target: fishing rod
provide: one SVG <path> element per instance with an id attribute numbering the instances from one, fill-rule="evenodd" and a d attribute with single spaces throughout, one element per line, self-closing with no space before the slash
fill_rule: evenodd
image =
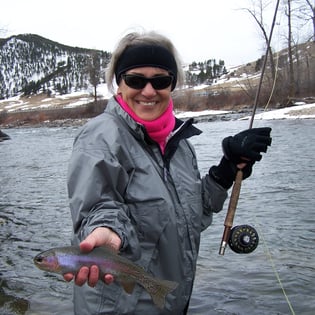
<path id="1" fill-rule="evenodd" d="M 237 253 L 250 253 L 255 250 L 258 245 L 259 239 L 257 231 L 251 225 L 242 225 L 233 227 L 233 222 L 240 194 L 243 177 L 243 173 L 242 169 L 238 169 L 233 186 L 224 225 L 224 230 L 219 251 L 219 255 L 223 255 L 228 244 L 232 250 Z M 255 115 L 257 108 L 264 75 L 273 32 L 276 20 L 280 0 L 277 0 L 271 28 L 267 44 L 267 46 L 259 82 L 255 97 L 254 104 L 250 121 L 249 128 L 250 130 L 253 125 Z"/>

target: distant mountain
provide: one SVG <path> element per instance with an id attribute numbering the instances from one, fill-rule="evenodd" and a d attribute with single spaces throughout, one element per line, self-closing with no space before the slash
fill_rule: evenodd
<path id="1" fill-rule="evenodd" d="M 99 83 L 105 83 L 105 69 L 112 55 L 108 52 L 104 51 L 67 46 L 33 34 L 26 34 L 9 37 L 5 39 L 0 39 L 0 100 L 24 93 L 26 95 L 41 92 L 47 93 L 48 96 L 53 93 L 66 94 L 86 89 L 91 85 L 91 67 L 93 60 L 97 60 L 97 64 L 99 77 Z"/>
<path id="2" fill-rule="evenodd" d="M 5 39 L 0 39 L 0 100 L 23 95 L 27 96 L 40 94 L 49 96 L 69 94 L 80 91 L 95 95 L 96 101 L 96 87 L 100 84 L 105 83 L 105 70 L 111 58 L 111 52 L 67 46 L 33 34 L 25 34 L 10 37 Z M 186 105 L 186 109 L 201 109 L 215 106 L 220 107 L 227 104 L 249 104 L 253 102 L 264 57 L 234 68 L 226 69 L 224 61 L 218 58 L 214 58 L 190 64 L 184 67 L 185 75 L 185 89 L 177 91 L 172 94 L 180 108 Z M 274 96 L 271 102 L 284 104 L 294 97 L 314 96 L 315 78 L 315 42 L 307 42 L 294 47 L 292 54 L 294 76 L 290 79 L 291 68 L 288 61 L 290 60 L 287 49 L 274 53 L 274 72 L 268 61 L 264 84 L 260 98 L 262 104 L 267 102 L 270 96 Z M 294 93 L 287 93 L 294 83 Z"/>
<path id="3" fill-rule="evenodd" d="M 50 40 L 34 34 L 23 34 L 4 39 L 0 39 L 0 99 L 6 99 L 23 93 L 25 95 L 37 94 L 41 92 L 45 93 L 49 96 L 53 94 L 68 94 L 78 91 L 86 90 L 90 87 L 94 87 L 101 83 L 105 83 L 105 69 L 111 57 L 111 52 L 67 46 Z M 210 59 L 200 62 L 194 62 L 183 69 L 186 74 L 186 84 L 191 87 L 205 83 L 210 84 L 217 78 L 227 72 L 223 60 Z M 93 75 L 97 77 L 92 78 Z"/>

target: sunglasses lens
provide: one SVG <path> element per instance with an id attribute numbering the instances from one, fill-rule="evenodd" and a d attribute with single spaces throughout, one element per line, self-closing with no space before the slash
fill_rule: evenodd
<path id="1" fill-rule="evenodd" d="M 170 86 L 173 80 L 173 76 L 160 76 L 149 78 L 144 77 L 144 76 L 128 74 L 127 74 L 122 75 L 122 76 L 127 86 L 128 86 L 134 89 L 143 89 L 146 85 L 149 81 L 150 82 L 153 88 L 157 90 L 165 89 L 166 88 Z"/>
<path id="2" fill-rule="evenodd" d="M 155 77 L 151 79 L 151 83 L 154 89 L 159 90 L 164 89 L 170 86 L 172 82 L 173 78 L 172 76 L 161 76 L 159 77 Z"/>
<path id="3" fill-rule="evenodd" d="M 146 83 L 145 77 L 134 75 L 123 75 L 123 78 L 127 86 L 128 86 L 134 89 L 143 89 L 145 86 L 147 82 Z"/>

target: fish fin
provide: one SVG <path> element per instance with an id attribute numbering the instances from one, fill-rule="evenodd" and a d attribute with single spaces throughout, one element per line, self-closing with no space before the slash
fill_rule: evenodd
<path id="1" fill-rule="evenodd" d="M 156 279 L 156 280 L 153 286 L 151 285 L 147 287 L 146 288 L 146 289 L 149 293 L 154 303 L 158 308 L 163 309 L 165 306 L 165 300 L 167 295 L 178 287 L 178 283 L 176 282 L 166 280 L 162 280 Z"/>
<path id="2" fill-rule="evenodd" d="M 134 281 L 130 282 L 131 281 L 126 282 L 122 281 L 120 283 L 126 293 L 131 294 L 133 293 L 134 288 L 136 284 Z"/>

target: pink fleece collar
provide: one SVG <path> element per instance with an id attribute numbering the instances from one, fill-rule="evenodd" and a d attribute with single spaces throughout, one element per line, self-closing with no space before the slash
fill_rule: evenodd
<path id="1" fill-rule="evenodd" d="M 152 121 L 147 121 L 142 119 L 137 116 L 123 99 L 120 95 L 116 95 L 116 100 L 127 113 L 137 122 L 143 125 L 151 139 L 158 143 L 160 147 L 163 154 L 164 154 L 165 148 L 167 141 L 168 137 L 173 130 L 175 125 L 175 117 L 173 113 L 173 102 L 171 98 L 169 104 L 165 112 L 161 116 L 156 119 Z"/>

